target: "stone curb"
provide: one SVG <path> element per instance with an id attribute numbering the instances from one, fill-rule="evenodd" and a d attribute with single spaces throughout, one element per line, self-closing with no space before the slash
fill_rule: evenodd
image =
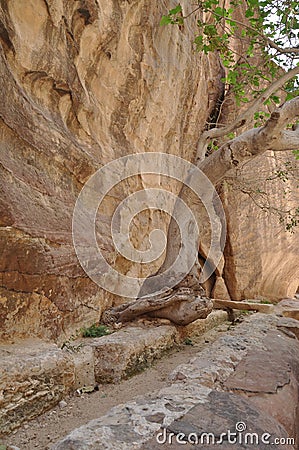
<path id="1" fill-rule="evenodd" d="M 34 340 L 27 340 L 15 345 L 0 346 L 1 363 L 0 368 L 0 433 L 7 433 L 18 427 L 24 421 L 34 418 L 57 404 L 71 390 L 75 383 L 74 364 L 72 357 L 57 347 L 56 345 Z"/>
<path id="2" fill-rule="evenodd" d="M 225 382 L 235 373 L 236 369 L 241 362 L 246 361 L 248 355 L 269 352 L 269 347 L 264 346 L 265 338 L 273 336 L 288 349 L 296 347 L 294 351 L 298 360 L 295 365 L 299 362 L 299 345 L 297 340 L 281 333 L 277 328 L 280 318 L 273 315 L 255 314 L 213 343 L 210 347 L 206 348 L 188 363 L 177 367 L 170 377 L 172 382 L 170 386 L 146 396 L 139 397 L 125 404 L 114 407 L 104 416 L 76 429 L 63 439 L 50 448 L 53 450 L 71 450 L 76 448 L 82 450 L 110 450 L 155 449 L 160 447 L 155 438 L 162 429 L 174 429 L 172 424 L 177 423 L 188 428 L 188 423 L 183 419 L 186 414 L 195 408 L 204 409 L 203 417 L 209 416 L 212 405 L 210 398 L 221 395 L 226 399 L 227 405 L 225 409 L 228 419 L 230 415 L 229 404 L 232 400 L 242 411 L 234 410 L 234 417 L 241 417 L 245 419 L 247 409 L 250 410 L 252 426 L 252 416 L 258 421 L 253 423 L 260 432 L 259 420 L 269 428 L 270 432 L 274 431 L 282 437 L 286 437 L 287 433 L 284 427 L 269 412 L 263 411 L 248 397 L 227 392 Z M 267 365 L 260 364 L 265 372 L 263 376 L 267 376 Z M 180 445 L 174 447 L 165 445 L 160 448 L 180 448 Z M 182 448 L 202 448 L 203 447 L 186 446 Z M 294 446 L 288 445 L 283 448 L 294 449 Z M 201 417 L 201 413 L 197 411 L 196 418 Z M 283 326 L 288 327 L 286 318 Z M 289 367 L 285 367 L 285 372 L 290 371 Z M 260 450 L 266 446 L 259 446 Z M 275 448 L 282 449 L 282 445 Z M 275 357 L 275 348 L 272 355 Z"/>
<path id="3" fill-rule="evenodd" d="M 54 344 L 36 340 L 27 340 L 11 345 L 0 345 L 1 364 L 0 369 L 0 435 L 8 433 L 19 426 L 25 421 L 32 419 L 58 404 L 71 391 L 92 391 L 97 383 L 118 382 L 122 379 L 130 376 L 147 367 L 154 359 L 159 358 L 176 343 L 182 342 L 185 338 L 202 334 L 210 329 L 227 320 L 227 313 L 223 311 L 214 311 L 206 320 L 199 320 L 186 327 L 177 327 L 170 325 L 165 325 L 152 327 L 130 326 L 114 333 L 100 338 L 86 339 L 72 342 L 63 350 Z"/>

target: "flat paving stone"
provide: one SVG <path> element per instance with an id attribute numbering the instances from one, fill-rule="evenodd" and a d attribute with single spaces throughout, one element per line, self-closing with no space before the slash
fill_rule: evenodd
<path id="1" fill-rule="evenodd" d="M 280 318 L 277 325 L 278 329 L 284 332 L 287 330 L 293 334 L 298 340 L 299 338 L 299 321 L 293 318 L 281 317 L 283 318 Z M 288 334 L 289 336 L 291 335 L 289 334 Z"/>
<path id="2" fill-rule="evenodd" d="M 265 417 L 264 411 L 259 409 L 248 399 L 229 392 L 210 391 L 208 403 L 197 405 L 189 410 L 181 419 L 176 420 L 169 426 L 163 430 L 161 429 L 152 440 L 143 445 L 142 449 L 146 450 L 187 448 L 194 449 L 213 448 L 218 447 L 222 449 L 253 449 L 268 450 L 277 438 L 287 439 L 288 436 L 285 429 L 271 417 Z M 287 447 L 284 445 L 275 445 L 275 448 L 282 450 Z"/>
<path id="3" fill-rule="evenodd" d="M 174 326 L 163 325 L 163 326 L 147 328 L 137 327 L 128 327 L 115 333 L 99 338 L 91 339 L 88 343 L 93 348 L 94 356 L 94 362 L 95 380 L 99 383 L 108 383 L 117 382 L 142 370 L 148 366 L 154 359 L 158 358 L 175 344 L 178 339 L 178 332 Z"/>
<path id="4" fill-rule="evenodd" d="M 106 415 L 75 430 L 52 447 L 51 450 L 70 450 L 74 449 L 87 450 L 128 450 L 135 449 L 152 450 L 160 448 L 176 449 L 181 448 L 209 448 L 213 444 L 166 443 L 158 442 L 157 436 L 163 438 L 163 432 L 174 438 L 191 433 L 196 437 L 212 431 L 219 441 L 221 433 L 234 432 L 238 424 L 243 423 L 248 433 L 256 433 L 260 440 L 264 433 L 268 433 L 264 439 L 271 438 L 287 439 L 296 437 L 290 435 L 275 413 L 280 406 L 280 397 L 275 397 L 277 393 L 265 394 L 263 390 L 274 391 L 276 386 L 285 383 L 289 388 L 291 380 L 295 380 L 298 389 L 297 365 L 299 358 L 297 341 L 279 332 L 277 326 L 279 318 L 274 315 L 255 314 L 220 338 L 201 352 L 187 364 L 180 365 L 172 373 L 170 377 L 172 384 L 165 388 L 148 396 L 141 397 L 114 408 Z M 282 344 L 280 355 L 285 354 L 282 363 L 283 369 L 268 384 L 256 378 L 267 378 L 268 373 L 267 363 L 275 354 L 278 344 Z M 235 444 L 223 438 L 223 444 L 219 445 L 222 450 L 245 449 L 249 448 L 266 450 L 275 446 L 260 441 L 256 447 L 242 440 Z M 247 386 L 259 386 L 259 380 L 263 388 L 248 392 L 243 391 L 230 392 L 236 386 L 242 385 L 242 369 L 244 365 L 251 370 L 247 382 Z M 263 356 L 269 356 L 264 365 L 256 372 L 246 364 L 246 358 L 258 353 Z M 290 445 L 274 445 L 279 449 L 295 450 L 296 446 Z M 291 412 L 285 416 L 291 421 L 295 421 L 294 428 L 298 422 Z M 262 407 L 258 404 L 259 394 L 268 407 Z M 296 362 L 291 366 L 287 363 L 292 355 Z M 286 409 L 294 407 L 291 403 L 282 405 Z M 241 375 L 232 382 L 235 372 Z M 255 435 L 250 434 L 248 439 L 254 439 Z M 297 402 L 299 396 L 294 395 Z M 224 384 L 230 379 L 230 384 Z"/>
<path id="5" fill-rule="evenodd" d="M 290 346 L 290 339 L 278 331 L 273 331 L 268 333 L 263 341 L 264 349 L 252 349 L 246 357 L 240 363 L 232 375 L 225 381 L 224 386 L 235 391 L 240 390 L 255 393 L 263 393 L 276 394 L 278 389 L 290 383 L 291 373 L 294 373 L 299 380 L 299 344 L 297 340 L 293 341 Z"/>

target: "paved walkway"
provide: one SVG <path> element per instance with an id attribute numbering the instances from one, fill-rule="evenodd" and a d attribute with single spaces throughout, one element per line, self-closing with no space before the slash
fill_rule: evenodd
<path id="1" fill-rule="evenodd" d="M 202 449 L 219 447 L 223 450 L 232 449 L 298 449 L 296 445 L 287 440 L 299 437 L 297 409 L 299 378 L 299 343 L 296 337 L 298 328 L 296 320 L 275 315 L 254 314 L 201 352 L 187 364 L 180 365 L 171 375 L 169 387 L 113 408 L 108 414 L 75 430 L 51 448 L 51 450 L 89 450 L 174 449 Z"/>

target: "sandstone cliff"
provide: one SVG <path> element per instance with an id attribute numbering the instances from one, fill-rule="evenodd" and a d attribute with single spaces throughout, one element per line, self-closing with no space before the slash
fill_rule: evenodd
<path id="1" fill-rule="evenodd" d="M 93 323 L 109 305 L 121 301 L 102 290 L 87 277 L 78 263 L 72 243 L 71 227 L 73 210 L 77 196 L 89 176 L 105 163 L 126 154 L 146 151 L 169 152 L 193 162 L 198 139 L 214 109 L 221 90 L 220 80 L 222 73 L 217 55 L 200 55 L 191 50 L 195 24 L 192 20 L 179 29 L 159 26 L 160 17 L 174 2 L 127 1 L 57 0 L 3 0 L 0 6 L 1 75 L 0 84 L 2 99 L 0 106 L 0 178 L 1 192 L 0 207 L 1 289 L 0 318 L 2 339 L 9 339 L 30 335 L 60 341 L 84 324 Z M 258 211 L 248 197 L 243 207 L 243 195 L 233 191 L 224 193 L 229 229 L 224 278 L 218 278 L 214 294 L 230 295 L 235 299 L 258 296 L 276 298 L 294 294 L 299 283 L 298 279 L 296 235 L 285 235 L 268 216 L 260 216 L 260 220 L 251 220 Z M 108 222 L 116 203 L 135 188 L 146 186 L 152 182 L 145 178 L 129 181 L 106 200 L 103 221 L 107 221 L 107 231 L 102 235 L 101 243 L 107 255 L 125 273 L 136 273 L 136 268 L 118 256 L 111 246 Z M 140 245 L 151 226 L 145 221 L 142 228 L 136 226 L 131 237 Z M 151 216 L 151 224 L 166 228 L 168 223 L 163 215 Z M 150 271 L 156 270 L 161 261 L 157 261 Z"/>

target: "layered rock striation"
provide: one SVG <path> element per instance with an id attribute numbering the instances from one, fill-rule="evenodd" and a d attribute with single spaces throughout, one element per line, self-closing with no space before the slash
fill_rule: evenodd
<path id="1" fill-rule="evenodd" d="M 194 162 L 197 142 L 222 93 L 221 79 L 223 72 L 217 55 L 202 55 L 194 52 L 192 43 L 196 24 L 192 17 L 183 27 L 160 27 L 160 17 L 174 2 L 125 1 L 57 0 L 4 0 L 0 6 L 0 87 L 2 94 L 0 109 L 0 184 L 1 188 L 0 209 L 0 305 L 1 339 L 12 340 L 18 337 L 36 336 L 48 340 L 62 341 L 83 325 L 99 319 L 103 311 L 121 299 L 104 291 L 89 279 L 79 265 L 72 243 L 72 214 L 77 197 L 83 185 L 94 172 L 108 162 L 124 155 L 147 151 L 173 153 Z M 240 206 L 243 194 L 233 192 L 226 195 L 229 235 L 224 272 L 218 276 L 215 293 L 236 299 L 258 295 L 272 297 L 293 295 L 299 283 L 295 260 L 297 253 L 295 235 L 286 237 L 275 228 L 271 219 L 252 220 L 252 215 L 245 211 L 253 206 L 247 198 L 246 208 Z M 112 244 L 109 222 L 116 205 L 132 191 L 153 185 L 153 179 L 141 176 L 117 187 L 107 198 L 101 212 L 102 232 L 99 243 L 104 253 L 123 273 L 144 276 L 155 272 L 161 263 L 160 258 L 147 270 L 118 255 Z M 152 226 L 166 230 L 170 219 L 161 213 L 150 211 L 134 221 L 131 236 L 135 246 L 141 246 Z M 272 268 L 280 261 L 281 271 Z M 168 186 L 167 181 L 159 180 L 161 186 Z M 191 7 L 185 2 L 185 13 Z"/>

